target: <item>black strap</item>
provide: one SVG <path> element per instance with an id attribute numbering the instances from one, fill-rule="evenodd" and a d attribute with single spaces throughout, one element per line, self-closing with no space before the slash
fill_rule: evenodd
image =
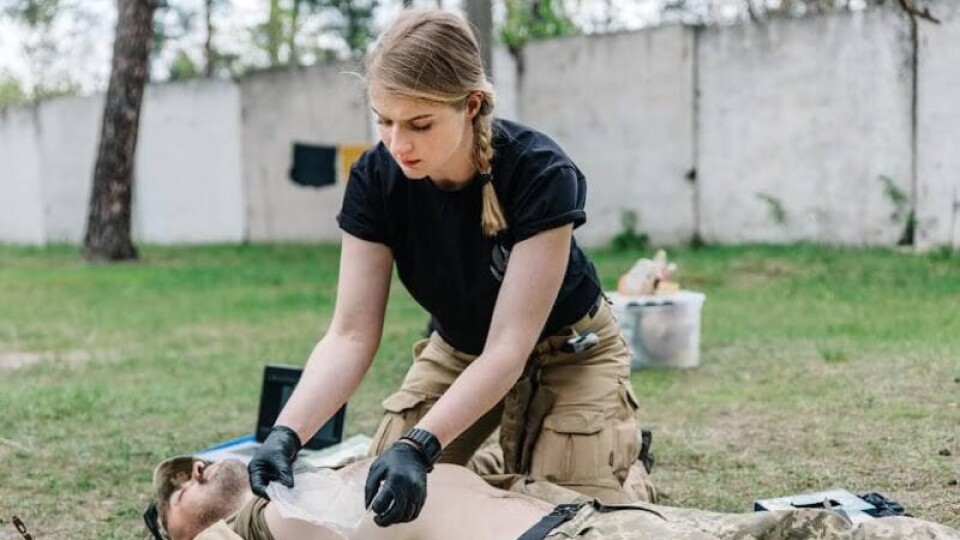
<path id="1" fill-rule="evenodd" d="M 582 507 L 591 503 L 583 502 L 585 503 L 567 504 L 561 504 L 555 507 L 551 513 L 545 516 L 537 523 L 530 528 L 521 535 L 517 540 L 542 540 L 558 526 L 572 519 Z"/>

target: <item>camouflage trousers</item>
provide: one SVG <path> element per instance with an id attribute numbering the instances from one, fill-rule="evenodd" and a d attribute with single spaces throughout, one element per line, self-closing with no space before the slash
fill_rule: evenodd
<path id="1" fill-rule="evenodd" d="M 939 524 L 907 517 L 886 517 L 867 520 L 855 525 L 837 513 L 826 510 L 796 510 L 729 514 L 640 503 L 607 506 L 594 502 L 584 505 L 571 520 L 553 529 L 545 538 L 555 540 L 573 538 L 584 540 L 643 540 L 652 539 L 685 540 L 886 540 L 905 539 L 960 540 L 960 532 Z"/>

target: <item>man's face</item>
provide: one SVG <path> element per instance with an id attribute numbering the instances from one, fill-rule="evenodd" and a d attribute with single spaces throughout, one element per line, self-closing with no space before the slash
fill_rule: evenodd
<path id="1" fill-rule="evenodd" d="M 199 461 L 194 463 L 190 478 L 179 485 L 172 493 L 169 499 L 163 502 L 163 512 L 166 530 L 173 540 L 189 540 L 217 521 L 225 518 L 236 512 L 251 495 L 247 470 L 245 465 L 239 460 L 231 459 L 209 465 Z"/>
<path id="2" fill-rule="evenodd" d="M 436 180 L 447 180 L 461 172 L 465 163 L 469 163 L 472 153 L 472 119 L 479 105 L 479 99 L 472 100 L 468 106 L 460 110 L 450 105 L 417 100 L 391 95 L 374 83 L 369 92 L 372 106 L 377 117 L 379 135 L 392 156 L 400 166 L 405 176 L 411 179 L 422 179 L 428 176 Z"/>

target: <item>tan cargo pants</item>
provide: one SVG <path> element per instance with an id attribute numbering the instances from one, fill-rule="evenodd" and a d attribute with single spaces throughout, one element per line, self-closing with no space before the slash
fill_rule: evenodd
<path id="1" fill-rule="evenodd" d="M 623 484 L 638 456 L 637 401 L 630 384 L 629 353 L 607 301 L 601 299 L 587 316 L 536 344 L 521 377 L 503 400 L 444 449 L 440 462 L 467 465 L 476 450 L 499 427 L 499 443 L 503 452 L 503 473 L 525 475 L 535 479 L 545 480 L 609 503 L 625 502 L 633 497 L 623 492 Z M 378 455 L 421 419 L 475 357 L 457 351 L 435 332 L 431 337 L 414 344 L 414 359 L 400 390 L 383 401 L 385 415 L 374 437 L 371 452 Z M 600 340 L 595 346 L 581 353 L 560 350 L 569 338 L 594 332 Z"/>

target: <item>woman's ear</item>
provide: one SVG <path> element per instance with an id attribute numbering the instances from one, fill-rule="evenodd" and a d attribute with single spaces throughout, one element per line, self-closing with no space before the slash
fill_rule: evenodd
<path id="1" fill-rule="evenodd" d="M 472 121 L 478 115 L 482 105 L 484 93 L 477 91 L 469 95 L 467 102 L 467 111 L 468 119 Z"/>

